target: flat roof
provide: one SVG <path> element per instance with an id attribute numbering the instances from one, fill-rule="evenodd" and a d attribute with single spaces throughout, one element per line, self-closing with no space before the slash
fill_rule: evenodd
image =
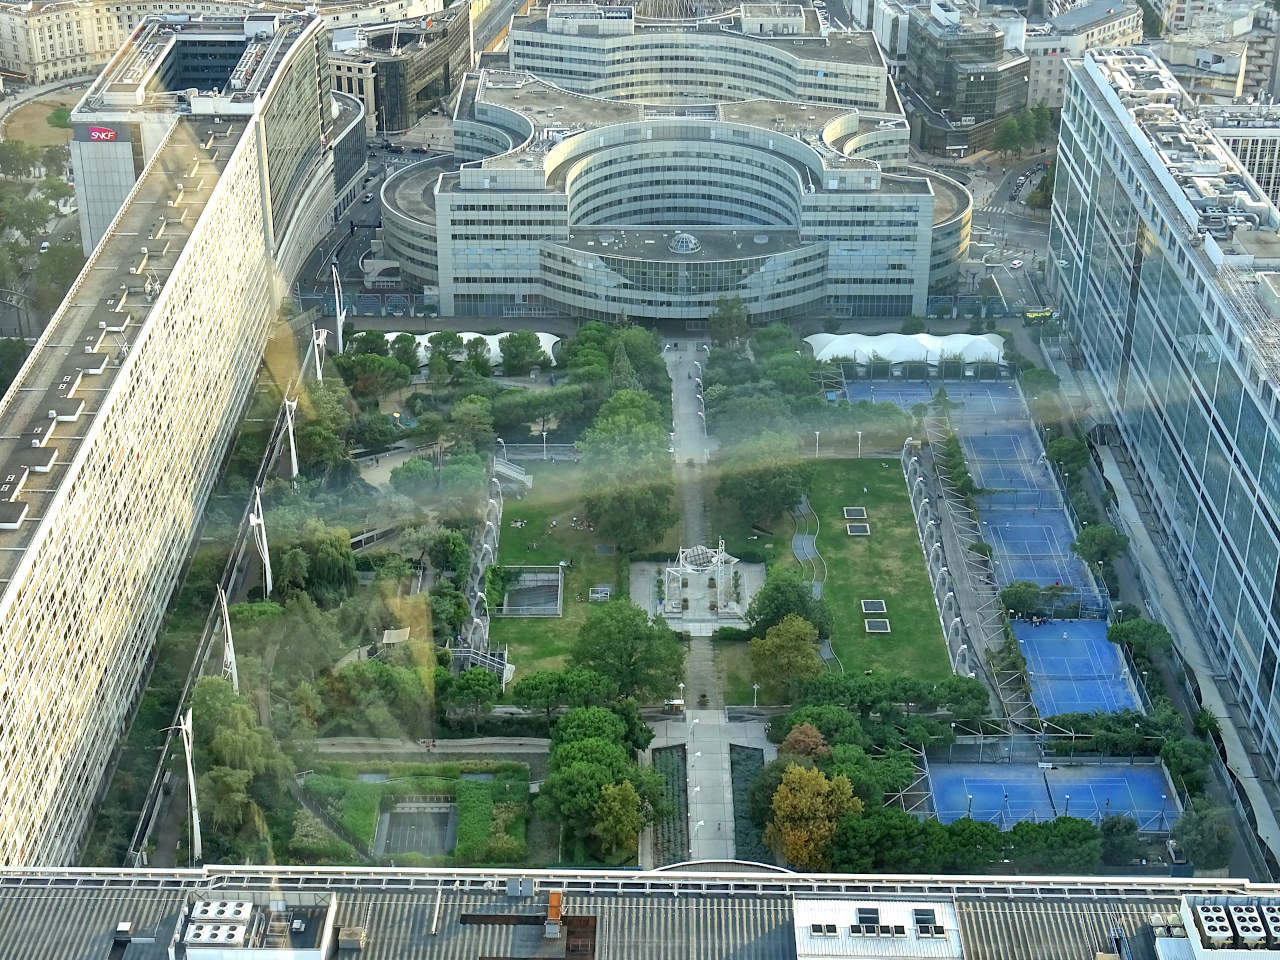
<path id="1" fill-rule="evenodd" d="M 1140 8 L 1134 3 L 1123 0 L 1094 0 L 1084 5 L 1067 10 L 1049 19 L 1049 23 L 1060 33 L 1074 33 L 1105 22 L 1119 20 L 1140 12 Z"/>
<path id="2" fill-rule="evenodd" d="M 90 118 L 95 114 L 144 109 L 178 112 L 177 97 L 185 95 L 186 89 L 167 89 L 158 83 L 162 68 L 171 57 L 195 56 L 184 49 L 187 43 L 236 41 L 242 46 L 241 55 L 215 97 L 242 105 L 239 113 L 250 113 L 254 100 L 266 88 L 296 39 L 316 17 L 308 13 L 286 14 L 256 12 L 237 17 L 209 17 L 202 15 L 178 14 L 147 18 L 93 83 L 73 111 L 73 119 Z M 200 98 L 215 96 L 211 90 L 199 89 Z"/>
<path id="3" fill-rule="evenodd" d="M 1255 885 L 1243 880 L 1154 877 L 984 877 L 809 875 L 764 871 L 747 864 L 692 865 L 685 871 L 416 870 L 364 867 L 207 866 L 196 870 L 130 870 L 105 868 L 9 870 L 0 877 L 0 960 L 77 960 L 108 955 L 117 924 L 128 920 L 140 941 L 129 944 L 123 960 L 159 960 L 167 955 L 167 943 L 195 901 L 273 898 L 317 908 L 336 898 L 334 928 L 363 927 L 365 949 L 338 948 L 338 960 L 473 960 L 477 957 L 564 957 L 570 934 L 593 940 L 597 960 L 797 960 L 796 923 L 812 910 L 830 914 L 868 906 L 892 912 L 933 905 L 940 926 L 959 938 L 965 960 L 1093 960 L 1098 953 L 1116 953 L 1113 935 L 1125 935 L 1133 960 L 1155 960 L 1150 915 L 1178 912 L 1183 895 L 1278 895 L 1280 887 Z M 547 941 L 542 926 L 553 891 L 562 894 L 561 937 Z M 844 928 L 837 938 L 846 946 L 854 940 Z M 877 949 L 870 956 L 893 956 Z"/>
<path id="4" fill-rule="evenodd" d="M 888 69 L 873 32 L 853 30 L 832 30 L 824 36 L 816 14 L 811 8 L 795 4 L 746 4 L 704 19 L 634 20 L 634 34 L 687 34 L 691 32 L 720 36 L 727 31 L 736 33 L 756 42 L 787 51 L 799 56 Z M 548 16 L 564 16 L 574 19 L 595 18 L 601 11 L 618 8 L 588 3 L 573 3 L 531 7 L 528 12 L 512 16 L 512 29 L 546 34 Z M 747 19 L 783 19 L 799 21 L 803 32 L 776 36 L 742 31 L 744 11 Z"/>
<path id="5" fill-rule="evenodd" d="M 15 479 L 0 485 L 0 584 L 6 589 L 63 483 L 85 437 L 150 314 L 151 304 L 164 286 L 247 125 L 244 121 L 218 123 L 182 117 L 138 184 L 136 193 L 94 252 L 15 381 L 0 402 L 0 476 Z"/>

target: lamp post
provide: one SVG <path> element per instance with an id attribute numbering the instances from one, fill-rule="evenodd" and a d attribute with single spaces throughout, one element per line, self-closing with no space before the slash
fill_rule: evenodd
<path id="1" fill-rule="evenodd" d="M 969 794 L 971 795 L 967 795 L 968 805 L 967 814 L 971 819 L 972 813 L 973 795 Z"/>
<path id="2" fill-rule="evenodd" d="M 502 438 L 498 437 L 499 438 L 495 438 L 497 443 L 501 446 L 502 452 L 502 459 L 507 461 L 507 457 L 506 444 Z"/>
<path id="3" fill-rule="evenodd" d="M 758 682 L 753 684 L 753 708 L 758 707 L 758 694 L 759 686 Z"/>
<path id="4" fill-rule="evenodd" d="M 541 431 L 542 441 L 542 458 L 545 462 L 548 458 L 547 451 L 547 431 Z"/>
<path id="5" fill-rule="evenodd" d="M 856 431 L 858 444 L 857 451 L 857 455 L 859 459 L 861 458 L 862 444 L 862 430 Z"/>
<path id="6" fill-rule="evenodd" d="M 820 431 L 815 430 L 815 459 L 817 459 L 819 455 L 819 445 Z"/>
<path id="7" fill-rule="evenodd" d="M 1064 811 L 1063 816 L 1068 816 L 1069 814 L 1070 794 L 1064 794 Z"/>

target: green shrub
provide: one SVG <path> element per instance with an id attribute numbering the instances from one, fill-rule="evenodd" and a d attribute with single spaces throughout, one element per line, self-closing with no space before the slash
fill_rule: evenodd
<path id="1" fill-rule="evenodd" d="M 358 859 L 355 851 L 350 845 L 333 834 L 319 818 L 305 809 L 299 809 L 295 815 L 293 833 L 289 843 L 289 854 L 300 862 L 336 864 L 353 863 Z"/>
<path id="2" fill-rule="evenodd" d="M 471 862 L 481 862 L 486 858 L 490 842 L 494 811 L 492 792 L 488 781 L 467 781 L 457 783 L 457 843 L 455 854 L 460 860 Z"/>
<path id="3" fill-rule="evenodd" d="M 326 812 L 359 842 L 367 846 L 373 844 L 380 812 L 382 785 L 354 780 L 344 780 L 320 774 L 312 774 L 305 779 L 305 787 L 322 805 Z"/>

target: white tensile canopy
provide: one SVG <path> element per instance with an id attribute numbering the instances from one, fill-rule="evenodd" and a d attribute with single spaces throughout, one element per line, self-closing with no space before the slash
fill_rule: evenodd
<path id="1" fill-rule="evenodd" d="M 872 336 L 857 334 L 835 334 L 819 333 L 805 338 L 818 361 L 848 360 L 866 364 L 875 360 L 893 363 L 916 362 L 937 363 L 943 360 L 961 360 L 967 363 L 985 362 L 1000 363 L 1003 357 L 1004 338 L 994 334 L 956 334 L 941 336 L 926 334 L 884 334 Z"/>

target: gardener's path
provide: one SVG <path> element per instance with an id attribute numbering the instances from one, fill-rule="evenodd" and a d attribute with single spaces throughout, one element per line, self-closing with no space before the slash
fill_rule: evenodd
<path id="1" fill-rule="evenodd" d="M 672 383 L 672 398 L 674 475 L 682 513 L 682 546 L 708 545 L 708 528 L 704 476 L 709 450 L 702 407 L 699 397 L 699 363 L 705 363 L 707 354 L 695 340 L 674 341 L 664 352 L 664 356 Z M 685 667 L 685 699 L 691 705 L 715 708 L 723 707 L 721 687 L 717 674 L 713 647 L 709 637 L 691 637 Z"/>

